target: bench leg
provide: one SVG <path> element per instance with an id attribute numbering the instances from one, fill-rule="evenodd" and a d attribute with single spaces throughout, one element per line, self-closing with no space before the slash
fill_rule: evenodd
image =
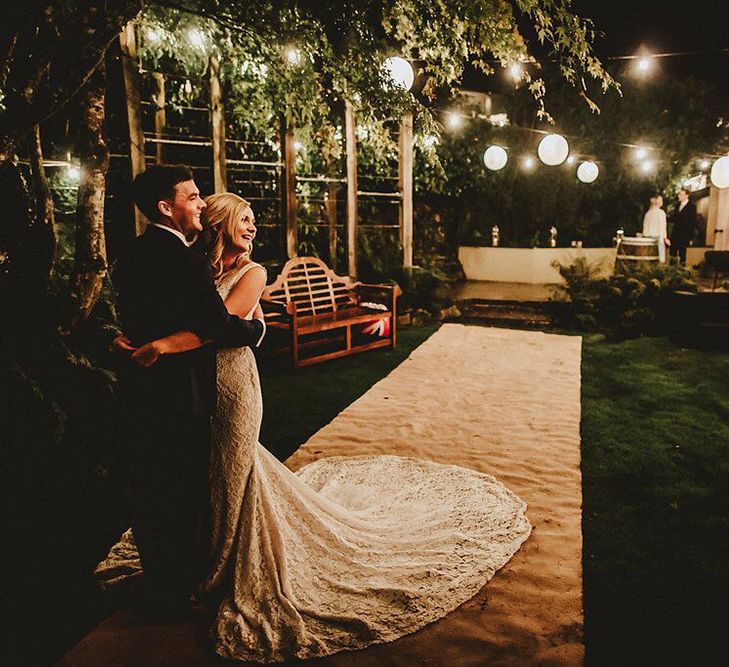
<path id="1" fill-rule="evenodd" d="M 292 360 L 294 368 L 299 368 L 299 361 L 298 338 L 298 333 L 295 326 L 292 329 L 291 349 L 292 351 Z"/>
<path id="2" fill-rule="evenodd" d="M 397 299 L 393 289 L 391 308 L 391 344 L 392 348 L 396 348 L 397 334 L 397 318 L 396 307 Z"/>

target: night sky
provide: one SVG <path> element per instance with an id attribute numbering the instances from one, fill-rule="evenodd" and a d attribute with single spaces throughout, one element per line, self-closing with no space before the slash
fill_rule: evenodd
<path id="1" fill-rule="evenodd" d="M 598 56 L 606 59 L 611 56 L 635 54 L 641 47 L 655 53 L 729 49 L 729 0 L 694 0 L 679 3 L 674 0 L 574 0 L 573 9 L 579 15 L 593 19 L 596 29 L 605 34 L 596 40 L 595 47 Z M 660 69 L 676 76 L 692 76 L 709 81 L 721 88 L 724 97 L 729 101 L 729 50 L 722 53 L 699 54 L 658 59 Z"/>

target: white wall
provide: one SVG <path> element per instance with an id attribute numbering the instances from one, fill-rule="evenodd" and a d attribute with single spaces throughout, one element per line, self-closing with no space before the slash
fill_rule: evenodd
<path id="1" fill-rule="evenodd" d="M 469 247 L 463 246 L 459 248 L 459 258 L 468 280 L 540 284 L 561 284 L 563 280 L 558 271 L 550 265 L 556 260 L 564 265 L 570 265 L 579 257 L 583 257 L 596 268 L 598 276 L 611 275 L 614 270 L 616 255 L 616 248 L 530 248 Z"/>

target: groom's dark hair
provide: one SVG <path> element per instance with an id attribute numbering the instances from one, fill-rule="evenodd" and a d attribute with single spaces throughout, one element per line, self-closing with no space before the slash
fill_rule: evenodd
<path id="1" fill-rule="evenodd" d="M 143 172 L 137 175 L 132 183 L 132 197 L 135 204 L 151 223 L 157 222 L 161 216 L 158 207 L 158 202 L 167 199 L 173 200 L 175 195 L 175 186 L 179 183 L 193 179 L 193 174 L 191 169 L 185 165 L 179 164 L 156 164 L 148 168 Z"/>

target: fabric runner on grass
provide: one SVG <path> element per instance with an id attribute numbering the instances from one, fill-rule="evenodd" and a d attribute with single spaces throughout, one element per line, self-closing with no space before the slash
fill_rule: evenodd
<path id="1" fill-rule="evenodd" d="M 527 515 L 533 526 L 532 534 L 515 555 L 473 599 L 439 621 L 397 641 L 316 661 L 326 666 L 435 665 L 578 665 L 583 663 L 583 646 L 580 420 L 581 337 L 446 323 L 405 361 L 319 431 L 286 462 L 293 471 L 321 457 L 338 455 L 389 454 L 415 457 L 474 469 L 493 475 L 528 504 Z"/>
<path id="2" fill-rule="evenodd" d="M 340 667 L 435 665 L 581 665 L 584 657 L 583 643 L 580 436 L 580 390 L 581 338 L 524 331 L 446 324 L 399 366 L 318 432 L 285 463 L 294 470 L 324 456 L 347 456 L 379 453 L 414 457 L 471 468 L 493 475 L 526 502 L 533 532 L 518 552 L 473 599 L 442 619 L 413 634 L 392 642 L 309 662 L 313 664 Z M 60 665 L 196 665 L 221 664 L 209 648 L 203 629 L 192 624 L 144 626 L 130 614 L 116 614 L 87 636 L 61 661 Z"/>

